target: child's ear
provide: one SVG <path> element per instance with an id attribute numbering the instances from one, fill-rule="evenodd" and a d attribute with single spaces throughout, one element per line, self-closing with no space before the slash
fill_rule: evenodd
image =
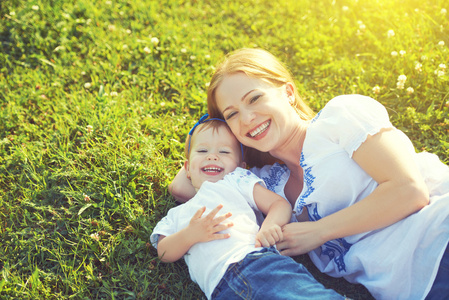
<path id="1" fill-rule="evenodd" d="M 240 165 L 240 167 L 245 169 L 246 167 L 246 162 L 242 162 Z"/>
<path id="2" fill-rule="evenodd" d="M 189 162 L 187 159 L 184 163 L 184 167 L 186 171 L 187 178 L 190 180 L 191 179 L 189 167 Z"/>

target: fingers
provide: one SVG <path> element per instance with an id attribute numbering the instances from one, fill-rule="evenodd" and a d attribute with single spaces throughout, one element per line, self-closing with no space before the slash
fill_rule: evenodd
<path id="1" fill-rule="evenodd" d="M 272 227 L 259 232 L 256 236 L 256 240 L 255 245 L 257 247 L 263 246 L 264 247 L 269 247 L 282 241 L 283 240 L 283 236 L 281 228 L 278 226 L 274 226 Z"/>
<path id="2" fill-rule="evenodd" d="M 214 235 L 217 232 L 219 232 L 227 229 L 233 226 L 234 224 L 231 222 L 225 224 L 221 224 L 214 226 Z"/>
<path id="3" fill-rule="evenodd" d="M 206 209 L 205 205 L 204 207 L 201 208 L 197 210 L 197 211 L 192 218 L 192 219 L 196 219 L 201 218 L 201 217 Z"/>
<path id="4" fill-rule="evenodd" d="M 213 219 L 215 218 L 215 216 L 218 212 L 219 211 L 224 207 L 222 206 L 224 205 L 220 204 L 210 212 L 206 217 L 206 218 Z"/>

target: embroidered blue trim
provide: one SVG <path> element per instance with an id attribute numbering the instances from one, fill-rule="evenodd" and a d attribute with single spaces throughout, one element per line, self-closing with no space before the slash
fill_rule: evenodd
<path id="1" fill-rule="evenodd" d="M 281 164 L 275 163 L 270 169 L 268 175 L 269 176 L 261 177 L 261 178 L 265 183 L 268 189 L 271 191 L 276 193 L 276 189 L 280 184 L 281 179 L 282 177 L 286 172 L 286 171 Z"/>
<path id="2" fill-rule="evenodd" d="M 311 124 L 313 124 L 319 117 L 322 111 L 321 109 L 313 119 L 312 118 Z"/>
<path id="3" fill-rule="evenodd" d="M 348 243 L 343 237 L 338 239 L 326 242 L 325 244 L 321 246 L 321 255 L 328 256 L 329 260 L 334 260 L 339 272 L 346 272 L 346 266 L 344 260 L 344 256 L 348 251 L 352 244 Z M 301 153 L 300 164 L 303 169 L 304 175 L 304 185 L 305 191 L 298 202 L 296 206 L 297 211 L 301 211 L 306 204 L 305 200 L 316 190 L 313 186 L 313 183 L 316 177 L 312 175 L 312 167 L 306 165 L 304 155 L 305 154 Z M 322 218 L 318 212 L 318 203 L 312 203 L 308 205 L 308 209 L 309 219 L 312 221 L 317 221 Z"/>
<path id="4" fill-rule="evenodd" d="M 306 204 L 305 199 L 306 199 L 313 193 L 315 189 L 312 185 L 316 177 L 312 175 L 312 167 L 307 167 L 307 163 L 306 165 L 304 161 L 304 155 L 302 151 L 301 154 L 300 161 L 300 165 L 303 169 L 304 175 L 304 185 L 305 193 L 302 194 L 296 204 L 296 209 L 299 213 L 303 208 Z"/>

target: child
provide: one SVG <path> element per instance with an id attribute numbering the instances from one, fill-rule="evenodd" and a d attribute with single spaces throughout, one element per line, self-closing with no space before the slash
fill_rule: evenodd
<path id="1" fill-rule="evenodd" d="M 256 299 L 260 298 L 269 299 L 344 299 L 332 290 L 325 289 L 304 267 L 288 257 L 279 254 L 273 245 L 283 239 L 281 227 L 291 220 L 291 207 L 286 200 L 263 187 L 263 181 L 247 170 L 243 169 L 241 146 L 223 120 L 219 119 L 208 119 L 206 114 L 190 131 L 186 143 L 186 173 L 198 193 L 186 203 L 171 209 L 166 216 L 156 226 L 151 236 L 151 241 L 157 249 L 160 259 L 165 262 L 173 262 L 184 257 L 193 281 L 197 282 L 208 299 L 230 299 L 235 298 Z M 219 211 L 225 212 L 221 216 L 215 217 Z M 264 213 L 265 219 L 259 229 Z"/>

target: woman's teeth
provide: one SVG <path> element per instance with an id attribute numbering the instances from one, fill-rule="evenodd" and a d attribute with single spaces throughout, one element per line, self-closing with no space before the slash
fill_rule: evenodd
<path id="1" fill-rule="evenodd" d="M 264 132 L 270 124 L 271 121 L 268 121 L 262 124 L 254 130 L 249 133 L 250 136 L 253 137 L 254 137 Z"/>

